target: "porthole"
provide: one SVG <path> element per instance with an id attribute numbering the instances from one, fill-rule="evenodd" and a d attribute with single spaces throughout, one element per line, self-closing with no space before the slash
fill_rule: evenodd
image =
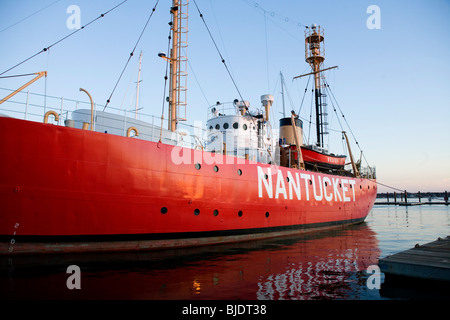
<path id="1" fill-rule="evenodd" d="M 220 171 L 219 170 L 218 166 L 216 166 L 218 165 L 214 166 L 213 170 L 216 172 Z"/>
<path id="2" fill-rule="evenodd" d="M 215 129 L 218 130 L 220 129 L 220 125 L 218 124 L 216 124 Z"/>
<path id="3" fill-rule="evenodd" d="M 290 181 L 288 176 L 287 178 L 286 176 L 286 181 L 289 182 Z"/>
<path id="4" fill-rule="evenodd" d="M 362 185 L 360 185 L 360 189 L 362 189 Z"/>
<path id="5" fill-rule="evenodd" d="M 326 188 L 328 185 L 328 183 L 326 182 L 324 184 Z"/>
<path id="6" fill-rule="evenodd" d="M 312 180 L 309 180 L 309 184 L 312 185 Z"/>
<path id="7" fill-rule="evenodd" d="M 239 211 L 238 214 L 239 217 L 242 217 L 243 213 L 242 211 Z"/>
<path id="8" fill-rule="evenodd" d="M 213 214 L 214 216 L 218 216 L 219 212 L 217 209 L 215 210 L 214 210 Z"/>
<path id="9" fill-rule="evenodd" d="M 213 128 L 213 126 L 210 126 L 209 129 L 211 132 Z"/>
<path id="10" fill-rule="evenodd" d="M 228 123 L 224 123 L 223 126 L 224 129 L 228 129 L 229 128 L 229 124 Z"/>
<path id="11" fill-rule="evenodd" d="M 370 189 L 370 186 L 368 186 L 368 189 Z"/>
<path id="12" fill-rule="evenodd" d="M 268 175 L 266 173 L 264 176 L 266 180 L 268 179 Z"/>
<path id="13" fill-rule="evenodd" d="M 266 212 L 265 215 L 266 218 L 270 217 L 269 216 L 269 212 Z"/>
<path id="14" fill-rule="evenodd" d="M 239 173 L 237 174 L 241 176 L 242 174 L 242 170 L 240 169 L 239 168 L 237 172 Z"/>
<path id="15" fill-rule="evenodd" d="M 238 122 L 234 122 L 236 123 L 233 123 L 233 127 L 234 129 L 238 129 L 239 125 Z"/>
<path id="16" fill-rule="evenodd" d="M 200 170 L 201 166 L 198 162 L 197 164 L 196 162 L 195 167 L 197 170 Z"/>
<path id="17" fill-rule="evenodd" d="M 165 214 L 169 211 L 168 210 L 166 207 L 162 207 L 161 209 L 161 213 L 164 214 Z"/>
<path id="18" fill-rule="evenodd" d="M 200 210 L 199 209 L 195 209 L 194 212 L 194 213 L 197 217 L 200 213 Z"/>
<path id="19" fill-rule="evenodd" d="M 248 128 L 246 124 L 243 124 L 243 129 L 245 130 L 249 129 Z"/>

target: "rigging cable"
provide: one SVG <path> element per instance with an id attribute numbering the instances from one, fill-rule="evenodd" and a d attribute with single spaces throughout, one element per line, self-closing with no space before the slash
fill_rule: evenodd
<path id="1" fill-rule="evenodd" d="M 309 84 L 311 76 L 312 75 L 308 76 L 308 80 L 305 88 L 302 100 L 300 105 L 299 110 L 297 114 L 299 115 L 301 111 L 303 104 L 304 100 Z"/>
<path id="2" fill-rule="evenodd" d="M 267 87 L 268 93 L 270 90 L 270 82 L 269 63 L 269 57 L 268 44 L 267 25 L 267 20 L 266 13 L 264 13 L 264 23 L 265 39 L 266 63 L 267 79 L 268 89 Z"/>
<path id="3" fill-rule="evenodd" d="M 144 32 L 148 24 L 154 13 L 159 2 L 159 0 L 157 0 L 155 5 L 152 10 L 152 11 L 143 28 L 140 35 L 139 36 L 132 51 L 129 56 L 127 61 L 112 91 L 109 98 L 108 98 L 103 110 L 104 111 L 109 103 L 117 87 L 117 86 L 121 79 L 130 61 L 134 54 L 134 52 L 141 39 Z"/>
<path id="4" fill-rule="evenodd" d="M 86 27 L 103 17 L 120 6 L 124 3 L 128 1 L 129 0 L 125 0 L 120 3 L 104 13 L 103 13 L 99 16 L 93 20 L 84 25 L 79 29 L 77 29 L 66 36 L 55 42 L 47 47 L 36 53 L 24 60 L 20 62 L 8 69 L 0 73 L 0 75 L 2 75 L 19 66 L 37 56 L 44 52 L 48 51 L 50 48 L 58 44 L 64 40 L 70 37 L 76 33 L 82 30 Z"/>
<path id="5" fill-rule="evenodd" d="M 396 190 L 400 192 L 404 192 L 407 190 L 402 190 L 398 188 L 387 185 L 380 182 L 376 180 L 371 179 L 367 179 L 378 184 L 379 185 L 383 185 L 381 186 L 387 187 L 391 189 Z"/>
<path id="6" fill-rule="evenodd" d="M 271 22 L 279 28 L 284 32 L 300 43 L 304 41 L 305 40 L 297 38 L 297 36 L 288 31 L 283 27 L 279 24 L 274 21 L 275 18 L 286 23 L 292 23 L 297 27 L 307 27 L 302 22 L 296 21 L 285 16 L 282 16 L 273 11 L 270 11 L 263 8 L 258 2 L 251 0 L 242 0 L 245 2 L 251 7 L 258 11 L 264 15 L 269 14 Z"/>
<path id="7" fill-rule="evenodd" d="M 194 3 L 196 7 L 200 17 L 202 20 L 205 26 L 214 45 L 220 57 L 221 61 L 224 65 L 236 89 L 242 101 L 244 101 L 244 100 L 238 87 L 223 57 L 217 45 L 216 41 L 215 41 L 207 24 L 195 0 L 194 1 Z"/>
<path id="8" fill-rule="evenodd" d="M 212 11 L 213 16 L 215 20 L 215 22 L 217 29 L 222 45 L 224 53 L 227 58 L 228 61 L 230 61 L 228 52 L 227 51 L 226 46 L 221 32 L 220 25 L 219 27 L 217 16 L 216 16 L 212 0 L 210 0 L 210 4 Z M 231 65 L 230 66 L 231 72 L 233 75 L 233 70 Z"/>
<path id="9" fill-rule="evenodd" d="M 46 9 L 60 1 L 62 0 L 57 0 L 40 9 L 16 22 L 6 27 L 1 30 L 0 29 L 0 33 L 5 31 L 14 26 L 24 21 L 33 16 Z"/>
<path id="10" fill-rule="evenodd" d="M 357 146 L 358 144 L 358 148 L 362 151 L 357 140 L 346 119 L 345 116 L 342 111 L 337 100 L 334 95 L 330 88 L 329 84 L 324 79 L 324 84 L 327 89 L 331 94 L 331 95 L 335 101 L 342 116 L 342 117 L 347 125 L 356 143 Z M 342 126 L 341 127 L 342 129 Z"/>
<path id="11" fill-rule="evenodd" d="M 312 121 L 313 106 L 314 96 L 314 89 L 311 89 L 311 97 L 310 102 L 311 100 L 310 110 L 310 114 L 309 121 L 307 120 L 309 122 L 308 135 L 308 139 L 307 141 L 309 146 L 310 142 L 311 129 Z"/>
<path id="12" fill-rule="evenodd" d="M 166 92 L 168 76 L 168 71 L 169 61 L 167 58 L 166 63 L 166 67 L 164 79 L 164 89 L 162 105 L 161 121 L 160 130 L 160 135 L 159 142 L 162 142 L 162 133 L 163 127 L 164 113 L 166 97 Z M 171 30 L 169 30 L 168 43 L 168 47 L 167 52 L 171 51 L 170 50 L 171 40 Z"/>
<path id="13" fill-rule="evenodd" d="M 363 157 L 369 169 L 372 176 L 374 176 L 374 173 L 371 166 L 370 165 L 357 140 L 342 111 L 333 93 L 330 88 L 329 84 L 325 81 L 325 86 L 332 97 L 335 101 L 343 118 L 353 137 L 357 146 L 361 153 L 361 157 Z M 380 183 L 375 180 L 371 180 L 379 184 L 389 188 L 399 191 L 405 191 L 400 189 Z M 342 126 L 339 120 L 339 117 L 337 117 L 340 124 L 342 129 Z M 337 116 L 337 112 L 335 108 L 334 109 L 334 110 Z M 334 103 L 333 106 L 334 107 Z"/>

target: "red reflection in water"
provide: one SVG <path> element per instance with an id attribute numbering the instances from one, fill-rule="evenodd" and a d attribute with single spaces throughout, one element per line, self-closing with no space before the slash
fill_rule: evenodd
<path id="1" fill-rule="evenodd" d="M 148 299 L 156 300 L 165 299 L 250 299 L 358 299 L 366 284 L 367 275 L 364 273 L 369 265 L 377 264 L 380 252 L 376 235 L 365 223 L 353 227 L 301 236 L 210 247 L 171 251 L 130 254 L 70 256 L 32 259 L 16 258 L 2 263 L 2 275 L 0 279 L 0 297 L 15 299 L 27 298 L 52 299 Z M 81 270 L 81 290 L 69 290 L 66 286 L 66 280 L 70 275 L 66 273 L 66 267 L 72 264 L 78 265 Z"/>

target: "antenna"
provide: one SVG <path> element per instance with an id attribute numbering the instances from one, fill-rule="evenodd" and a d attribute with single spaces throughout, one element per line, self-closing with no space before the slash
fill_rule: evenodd
<path id="1" fill-rule="evenodd" d="M 135 119 L 137 119 L 138 103 L 139 99 L 139 95 L 140 79 L 141 68 L 142 56 L 142 50 L 140 54 L 139 65 L 138 78 L 137 82 L 136 97 L 135 114 Z"/>
<path id="2" fill-rule="evenodd" d="M 282 101 L 283 111 L 283 118 L 287 117 L 286 116 L 285 111 L 285 107 L 284 90 L 284 85 L 285 85 L 284 81 L 284 77 L 281 71 L 280 70 L 281 86 Z"/>

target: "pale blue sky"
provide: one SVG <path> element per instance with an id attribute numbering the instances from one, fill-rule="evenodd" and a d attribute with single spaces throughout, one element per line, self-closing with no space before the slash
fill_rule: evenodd
<path id="1" fill-rule="evenodd" d="M 328 81 L 370 164 L 376 166 L 379 182 L 410 191 L 437 191 L 450 190 L 450 40 L 450 0 L 351 1 L 235 0 L 196 0 L 244 98 L 255 107 L 260 107 L 260 95 L 268 93 L 275 95 L 273 115 L 278 118 L 282 109 L 278 74 L 282 71 L 296 110 L 300 104 L 307 79 L 292 81 L 293 77 L 309 71 L 304 59 L 304 25 L 319 24 L 325 29 L 326 67 L 338 65 L 339 69 L 327 72 Z M 48 70 L 47 94 L 86 101 L 86 96 L 78 91 L 81 86 L 91 93 L 96 103 L 105 103 L 156 1 L 130 0 L 116 10 L 44 53 L 4 75 L 10 75 Z M 70 33 L 65 21 L 70 17 L 65 11 L 73 3 L 81 8 L 81 25 L 85 24 L 122 1 L 52 0 L 0 0 L 0 7 L 0 73 Z M 238 96 L 191 0 L 189 10 L 189 46 L 187 51 L 192 67 L 189 71 L 188 112 L 189 121 L 205 121 L 208 103 L 231 101 Z M 143 50 L 141 100 L 145 113 L 161 116 L 165 63 L 156 54 L 167 49 L 167 42 L 170 0 L 161 0 L 128 68 L 111 101 L 111 106 L 120 106 L 130 81 L 136 81 L 139 52 Z M 381 29 L 369 30 L 365 24 L 369 16 L 366 12 L 369 5 L 378 5 L 381 11 Z M 25 79 L 0 79 L 0 88 L 16 89 Z M 31 92 L 45 93 L 44 81 L 40 80 L 28 88 Z M 309 117 L 309 95 L 306 96 L 301 116 Z M 340 154 L 343 148 L 340 142 L 329 149 Z M 359 158 L 359 150 L 353 145 L 353 153 Z M 287 101 L 286 110 L 292 109 Z M 194 71 L 200 85 L 193 77 Z"/>

